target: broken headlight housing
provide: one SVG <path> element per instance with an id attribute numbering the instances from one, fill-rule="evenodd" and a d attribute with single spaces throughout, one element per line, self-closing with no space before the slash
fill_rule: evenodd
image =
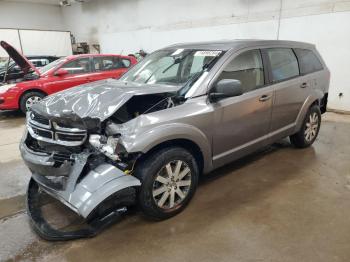
<path id="1" fill-rule="evenodd" d="M 119 155 L 119 154 L 124 153 L 125 153 L 125 149 L 119 142 L 119 135 L 117 136 L 108 136 L 108 137 L 101 135 L 95 134 L 91 134 L 89 137 L 89 142 L 92 146 L 105 155 L 109 158 L 115 161 L 120 160 Z"/>

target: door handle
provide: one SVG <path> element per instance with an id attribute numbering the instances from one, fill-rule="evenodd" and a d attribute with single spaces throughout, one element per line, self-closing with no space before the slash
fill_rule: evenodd
<path id="1" fill-rule="evenodd" d="M 262 95 L 259 99 L 259 101 L 263 102 L 269 100 L 271 97 L 271 95 Z"/>
<path id="2" fill-rule="evenodd" d="M 300 87 L 301 88 L 305 88 L 309 86 L 308 83 L 305 82 L 301 84 Z"/>

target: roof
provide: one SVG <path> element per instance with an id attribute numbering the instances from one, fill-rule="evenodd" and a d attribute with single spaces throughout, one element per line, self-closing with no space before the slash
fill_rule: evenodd
<path id="1" fill-rule="evenodd" d="M 246 47 L 263 46 L 271 46 L 292 47 L 296 47 L 301 48 L 312 49 L 316 47 L 312 44 L 303 42 L 290 41 L 282 40 L 270 40 L 248 39 L 240 39 L 238 40 L 226 40 L 216 41 L 204 42 L 182 43 L 176 44 L 169 46 L 163 49 L 175 48 L 194 49 L 198 49 L 198 48 L 206 50 L 222 50 L 226 51 L 232 49 L 238 49 Z"/>
<path id="2" fill-rule="evenodd" d="M 103 57 L 107 56 L 124 57 L 130 57 L 126 55 L 114 54 L 77 54 L 75 55 L 70 55 L 65 57 L 70 60 L 71 59 L 76 58 L 93 57 Z"/>
<path id="3" fill-rule="evenodd" d="M 28 59 L 37 59 L 52 58 L 59 58 L 59 57 L 51 55 L 29 55 L 25 57 Z"/>

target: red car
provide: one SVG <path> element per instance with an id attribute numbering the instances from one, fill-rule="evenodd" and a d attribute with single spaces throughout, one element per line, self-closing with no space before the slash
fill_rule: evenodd
<path id="1" fill-rule="evenodd" d="M 14 48 L 2 40 L 0 44 L 6 51 L 9 55 L 19 66 L 25 74 L 23 81 L 13 84 L 9 84 L 0 86 L 0 110 L 19 109 L 25 113 L 35 103 L 39 101 L 46 96 L 72 87 L 86 83 L 109 78 L 118 78 L 133 65 L 137 63 L 136 59 L 130 56 L 93 54 L 81 55 L 73 55 L 59 59 L 39 69 L 38 69 Z"/>

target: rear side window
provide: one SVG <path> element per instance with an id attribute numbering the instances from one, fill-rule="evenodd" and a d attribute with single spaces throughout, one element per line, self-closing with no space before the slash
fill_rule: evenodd
<path id="1" fill-rule="evenodd" d="M 313 52 L 313 51 L 305 49 L 294 49 L 295 52 L 298 58 L 300 66 L 300 70 L 301 74 L 306 74 L 311 73 L 322 70 L 324 68 L 323 67 L 320 61 L 317 57 Z"/>
<path id="2" fill-rule="evenodd" d="M 125 67 L 122 61 L 119 57 L 94 57 L 93 62 L 95 71 L 107 71 L 114 70 Z"/>
<path id="3" fill-rule="evenodd" d="M 270 61 L 271 68 L 272 80 L 273 82 L 277 82 L 285 80 L 299 75 L 299 71 L 298 62 L 296 57 L 292 49 L 288 48 L 272 48 L 270 49 L 266 49 L 268 57 Z"/>

